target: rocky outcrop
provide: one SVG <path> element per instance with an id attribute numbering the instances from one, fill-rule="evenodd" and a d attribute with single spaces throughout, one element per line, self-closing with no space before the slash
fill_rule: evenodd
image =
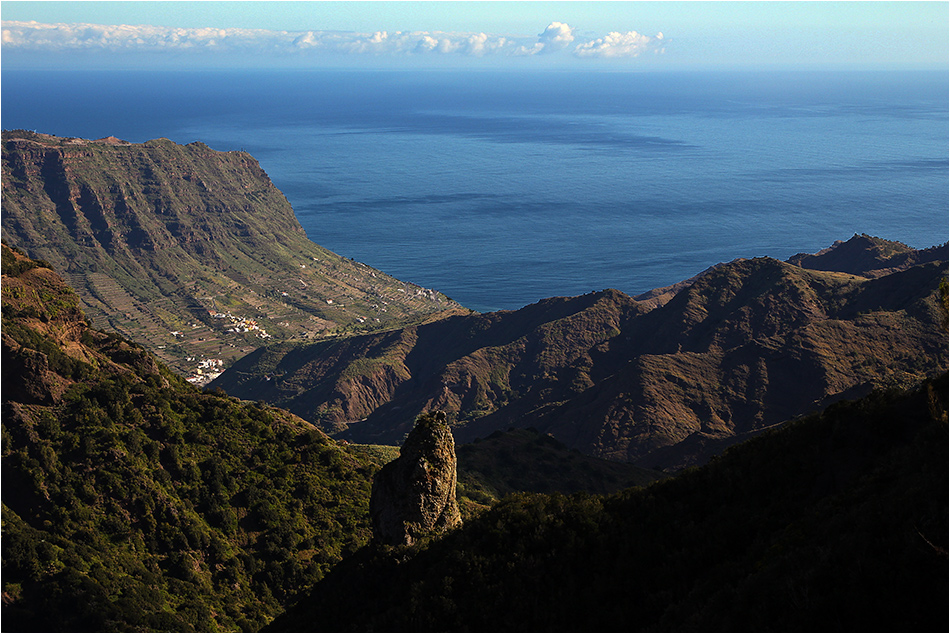
<path id="1" fill-rule="evenodd" d="M 374 537 L 379 542 L 392 545 L 409 545 L 424 535 L 447 530 L 462 524 L 456 497 L 457 472 L 454 440 L 443 411 L 421 415 L 401 449 L 400 457 L 384 466 L 376 476 L 373 483 L 370 506 Z"/>

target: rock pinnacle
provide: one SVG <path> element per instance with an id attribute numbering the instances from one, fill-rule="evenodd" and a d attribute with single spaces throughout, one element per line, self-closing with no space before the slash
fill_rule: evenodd
<path id="1" fill-rule="evenodd" d="M 445 531 L 462 523 L 456 497 L 456 460 L 454 439 L 442 411 L 420 415 L 406 440 L 397 459 L 384 466 L 374 478 L 370 504 L 370 508 L 375 540 L 392 545 L 409 545 L 423 535 Z"/>

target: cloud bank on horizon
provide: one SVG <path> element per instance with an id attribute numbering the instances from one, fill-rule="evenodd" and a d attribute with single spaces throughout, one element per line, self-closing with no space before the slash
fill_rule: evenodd
<path id="1" fill-rule="evenodd" d="M 496 34 L 429 31 L 377 31 L 373 33 L 310 30 L 293 31 L 235 28 L 182 28 L 145 25 L 109 25 L 66 23 L 48 24 L 35 22 L 2 21 L 2 48 L 7 51 L 40 52 L 48 53 L 78 51 L 157 53 L 166 52 L 185 52 L 254 53 L 289 56 L 317 56 L 321 54 L 352 54 L 384 56 L 451 55 L 473 57 L 499 56 L 524 57 L 555 53 L 568 53 L 577 58 L 633 58 L 645 53 L 663 53 L 667 41 L 661 32 L 652 37 L 636 32 L 611 32 L 603 37 L 578 41 L 573 27 L 561 22 L 552 22 L 537 36 L 500 35 Z"/>

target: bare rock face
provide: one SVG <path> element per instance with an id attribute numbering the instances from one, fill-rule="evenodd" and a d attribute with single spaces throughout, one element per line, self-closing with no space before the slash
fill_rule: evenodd
<path id="1" fill-rule="evenodd" d="M 370 506 L 375 540 L 392 545 L 409 545 L 423 535 L 447 530 L 462 524 L 456 497 L 457 472 L 454 439 L 442 411 L 420 416 L 401 449 L 400 457 L 384 466 L 374 478 Z"/>

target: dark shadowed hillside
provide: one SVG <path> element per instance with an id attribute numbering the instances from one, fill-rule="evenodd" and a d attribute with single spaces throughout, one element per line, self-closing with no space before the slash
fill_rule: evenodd
<path id="1" fill-rule="evenodd" d="M 3 624 L 5 631 L 255 631 L 321 578 L 334 563 L 369 540 L 368 500 L 375 463 L 338 445 L 308 423 L 284 411 L 198 390 L 170 371 L 143 348 L 114 334 L 89 328 L 78 298 L 46 264 L 28 259 L 3 245 L 2 261 L 2 516 Z"/>
<path id="2" fill-rule="evenodd" d="M 948 481 L 947 374 L 907 391 L 877 391 L 858 401 L 842 402 L 735 447 L 702 468 L 692 469 L 643 489 L 630 489 L 610 497 L 514 494 L 445 537 L 407 547 L 366 547 L 334 568 L 313 593 L 267 627 L 267 631 L 940 631 L 948 629 Z"/>
<path id="3" fill-rule="evenodd" d="M 742 259 L 714 267 L 689 282 L 637 301 L 613 289 L 572 298 L 551 298 L 517 311 L 452 317 L 389 332 L 299 346 L 288 344 L 266 347 L 245 357 L 214 383 L 232 394 L 285 407 L 327 431 L 358 442 L 398 444 L 420 412 L 443 409 L 454 419 L 456 439 L 464 443 L 504 428 L 532 426 L 587 454 L 669 469 L 702 462 L 732 442 L 839 399 L 868 393 L 873 387 L 908 386 L 947 367 L 946 247 L 918 253 L 898 244 L 857 235 L 808 263 L 853 262 L 863 274 L 818 270 L 768 258 Z"/>
<path id="4" fill-rule="evenodd" d="M 227 362 L 269 341 L 320 336 L 329 332 L 390 326 L 460 306 L 435 292 L 396 280 L 379 271 L 330 252 L 308 240 L 284 195 L 278 191 L 255 159 L 245 152 L 218 152 L 198 142 L 182 146 L 163 138 L 134 145 L 111 137 L 92 141 L 19 131 L 4 131 L 2 160 L 3 228 L 5 240 L 52 264 L 76 290 L 91 321 L 144 344 L 182 373 L 194 372 L 202 360 L 218 359 Z M 206 363 L 206 373 L 221 369 Z"/>
<path id="5" fill-rule="evenodd" d="M 506 431 L 496 431 L 487 438 L 456 446 L 458 476 L 457 481 L 458 499 L 464 519 L 476 514 L 502 497 L 515 492 L 568 493 L 582 492 L 600 494 L 613 493 L 628 487 L 645 485 L 668 476 L 662 473 L 624 463 L 595 458 L 570 449 L 553 437 L 531 428 L 512 428 Z M 400 456 L 400 447 L 393 446 L 352 444 L 350 448 L 382 466 Z"/>
<path id="6" fill-rule="evenodd" d="M 599 459 L 570 449 L 553 437 L 529 428 L 495 432 L 484 439 L 477 439 L 472 443 L 457 446 L 459 499 L 483 503 L 491 503 L 506 495 L 517 492 L 560 493 L 568 494 L 581 492 L 607 494 L 634 486 L 643 486 L 665 477 L 662 473 L 640 468 L 630 464 Z"/>

